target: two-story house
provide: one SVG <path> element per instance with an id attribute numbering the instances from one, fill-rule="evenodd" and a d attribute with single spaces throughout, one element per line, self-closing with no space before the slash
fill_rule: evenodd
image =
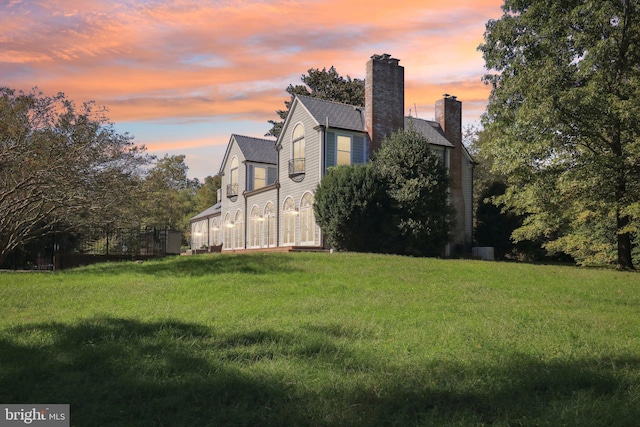
<path id="1" fill-rule="evenodd" d="M 451 179 L 450 199 L 456 213 L 456 227 L 449 250 L 471 246 L 472 227 L 472 175 L 473 161 L 462 143 L 461 102 L 454 97 L 446 96 L 435 104 L 436 122 L 404 116 L 404 69 L 397 60 L 386 54 L 373 56 L 366 64 L 365 95 L 365 107 L 355 106 L 296 95 L 277 141 L 232 135 L 221 165 L 222 186 L 217 204 L 192 218 L 192 249 L 222 245 L 222 250 L 238 250 L 280 247 L 308 247 L 321 248 L 325 246 L 321 230 L 316 224 L 313 211 L 314 191 L 330 166 L 366 163 L 385 138 L 411 122 L 415 129 L 424 134 L 432 147 L 441 156 L 448 168 Z"/>

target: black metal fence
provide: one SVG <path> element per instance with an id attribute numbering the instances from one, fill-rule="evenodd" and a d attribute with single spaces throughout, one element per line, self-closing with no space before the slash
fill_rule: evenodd
<path id="1" fill-rule="evenodd" d="M 100 227 L 90 227 L 70 232 L 59 233 L 43 237 L 18 250 L 7 259 L 1 268 L 50 270 L 67 268 L 107 261 L 144 259 L 180 253 L 181 233 L 165 228 L 148 227 L 144 228 L 123 228 L 104 226 Z"/>
<path id="2" fill-rule="evenodd" d="M 60 248 L 64 252 L 70 252 L 91 255 L 101 255 L 108 256 L 112 255 L 145 256 L 162 256 L 166 254 L 167 244 L 167 234 L 168 230 L 148 227 L 143 229 L 131 228 L 120 228 L 101 227 L 86 229 L 76 237 L 74 247 L 68 248 Z"/>

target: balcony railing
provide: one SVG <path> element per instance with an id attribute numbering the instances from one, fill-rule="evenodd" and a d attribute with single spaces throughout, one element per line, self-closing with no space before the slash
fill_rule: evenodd
<path id="1" fill-rule="evenodd" d="M 305 159 L 303 158 L 296 158 L 289 161 L 289 176 L 292 177 L 301 175 L 305 174 Z"/>
<path id="2" fill-rule="evenodd" d="M 238 183 L 234 183 L 230 184 L 227 184 L 227 186 L 226 193 L 227 197 L 233 197 L 238 195 Z"/>

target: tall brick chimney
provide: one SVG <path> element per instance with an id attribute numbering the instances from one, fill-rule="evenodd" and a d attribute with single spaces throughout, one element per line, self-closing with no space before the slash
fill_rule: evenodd
<path id="1" fill-rule="evenodd" d="M 398 59 L 393 58 L 388 54 L 373 55 L 366 65 L 365 94 L 365 124 L 370 140 L 370 156 L 379 148 L 385 138 L 404 126 L 404 67 L 400 66 Z"/>
<path id="2" fill-rule="evenodd" d="M 449 172 L 451 180 L 451 190 L 450 194 L 452 204 L 456 212 L 456 225 L 453 237 L 453 242 L 457 244 L 465 244 L 465 214 L 466 210 L 465 201 L 463 195 L 462 165 L 463 159 L 462 130 L 462 103 L 457 100 L 455 96 L 445 95 L 443 99 L 437 101 L 435 108 L 435 118 L 442 128 L 445 136 L 454 146 L 450 153 L 450 163 Z"/>

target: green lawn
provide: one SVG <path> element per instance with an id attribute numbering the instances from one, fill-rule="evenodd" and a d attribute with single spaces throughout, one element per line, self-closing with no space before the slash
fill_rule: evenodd
<path id="1" fill-rule="evenodd" d="M 145 262 L 105 264 L 58 273 L 0 273 L 0 403 L 70 403 L 72 426 L 356 425 L 509 425 L 632 426 L 640 421 L 640 274 L 570 267 L 428 259 L 360 254 L 300 254 L 205 255 Z"/>

